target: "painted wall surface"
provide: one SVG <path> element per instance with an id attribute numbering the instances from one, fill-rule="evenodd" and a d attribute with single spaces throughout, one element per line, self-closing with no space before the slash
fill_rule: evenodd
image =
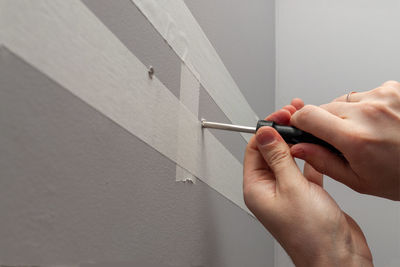
<path id="1" fill-rule="evenodd" d="M 185 0 L 185 2 L 215 48 L 243 94 L 258 116 L 262 118 L 274 111 L 275 67 L 275 1 L 271 0 L 254 0 L 250 1 L 232 0 L 221 0 L 217 1 L 211 0 Z"/>
<path id="2" fill-rule="evenodd" d="M 71 266 L 100 267 L 107 266 L 273 266 L 274 258 L 273 239 L 254 218 L 199 180 L 196 184 L 175 182 L 175 164 L 112 121 L 70 93 L 64 88 L 24 61 L 4 46 L 0 46 L 0 152 L 0 211 L 2 215 L 0 231 L 0 264 L 10 265 Z M 179 96 L 180 78 L 180 60 L 148 22 L 129 0 L 108 1 L 104 0 L 84 0 L 85 5 L 146 65 L 154 66 L 157 76 L 174 95 Z M 201 88 L 199 117 L 204 116 L 211 120 L 230 122 L 205 90 Z M 243 138 L 236 133 L 213 132 L 223 145 L 237 158 L 241 160 L 245 144 Z M 268 101 L 274 98 L 271 82 L 261 79 L 275 67 L 273 61 L 268 62 L 268 67 L 258 69 L 259 77 L 256 84 L 265 89 L 261 92 Z M 223 59 L 229 70 L 242 68 L 241 62 L 232 57 L 237 53 L 243 53 L 249 47 L 237 46 L 234 53 L 225 55 Z M 250 104 L 256 109 L 266 113 L 274 109 L 262 101 L 251 101 L 252 91 L 243 91 Z M 231 6 L 237 14 L 241 10 L 243 17 L 250 17 L 253 12 L 260 14 L 257 6 L 244 10 L 235 4 Z M 255 30 L 249 37 L 274 42 L 273 30 L 259 37 Z M 231 18 L 232 26 L 245 24 L 246 28 L 264 27 L 252 21 L 236 21 Z M 228 37 L 215 34 L 219 52 L 233 48 L 220 40 Z M 269 58 L 273 53 L 273 45 L 263 51 L 260 47 L 261 58 Z M 247 74 L 235 75 L 236 82 L 246 81 Z M 225 12 L 223 5 L 213 8 L 220 13 Z M 273 8 L 267 10 L 266 18 L 274 15 Z M 224 25 L 221 18 L 215 18 L 214 23 Z M 196 18 L 200 20 L 206 14 L 197 14 Z M 202 6 L 190 7 L 193 12 Z M 206 34 L 213 34 L 213 29 L 208 29 Z M 254 70 L 249 67 L 248 72 L 254 75 Z"/>
<path id="3" fill-rule="evenodd" d="M 153 66 L 157 76 L 160 80 L 172 93 L 179 98 L 180 78 L 180 61 L 177 55 L 172 51 L 159 34 L 133 4 L 128 0 L 120 0 L 111 2 L 106 0 L 82 0 L 92 11 L 124 44 L 133 53 L 147 66 Z M 227 123 L 232 123 L 215 103 L 203 87 L 200 91 L 199 114 L 199 119 L 204 118 L 210 121 L 215 121 Z M 213 133 L 224 146 L 240 161 L 242 161 L 246 144 L 240 134 L 232 132 L 223 132 L 211 129 Z M 267 90 L 266 93 L 273 98 L 274 94 L 274 90 Z M 269 36 L 272 40 L 275 36 L 269 32 Z M 258 106 L 262 107 L 263 103 L 258 102 Z M 267 112 L 273 111 L 270 107 Z"/>
<path id="4" fill-rule="evenodd" d="M 301 97 L 309 104 L 321 104 L 329 102 L 334 98 L 352 91 L 359 91 L 368 90 L 376 87 L 387 80 L 400 80 L 399 64 L 400 60 L 400 34 L 400 2 L 396 0 L 386 0 L 378 1 L 368 0 L 334 1 L 307 0 L 303 1 L 287 0 L 278 0 L 277 5 L 277 80 L 276 103 L 277 107 L 287 104 L 294 97 Z M 342 208 L 356 220 L 364 231 L 372 252 L 376 266 L 400 266 L 400 207 L 397 203 L 378 198 L 361 195 L 326 177 L 326 187 Z M 288 260 L 281 249 L 277 251 L 276 258 L 277 266 L 289 266 Z"/>

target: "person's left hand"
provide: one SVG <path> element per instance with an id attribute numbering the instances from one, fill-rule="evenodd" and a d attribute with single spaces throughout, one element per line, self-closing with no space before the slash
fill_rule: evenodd
<path id="1" fill-rule="evenodd" d="M 262 127 L 250 141 L 246 149 L 244 161 L 244 176 L 243 185 L 244 199 L 247 206 L 259 220 L 279 242 L 287 252 L 297 266 L 351 266 L 361 263 L 372 267 L 372 257 L 365 238 L 361 230 L 355 221 L 345 213 L 341 209 L 328 193 L 322 188 L 322 175 L 314 170 L 309 164 L 305 166 L 304 176 L 300 171 L 290 153 L 290 149 L 276 130 L 270 127 Z M 290 120 L 290 113 L 296 112 L 287 107 L 285 111 L 276 112 L 265 119 L 285 124 L 285 120 Z"/>

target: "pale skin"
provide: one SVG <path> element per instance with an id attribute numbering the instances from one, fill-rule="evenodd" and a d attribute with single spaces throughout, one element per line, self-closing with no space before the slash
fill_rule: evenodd
<path id="1" fill-rule="evenodd" d="M 378 88 L 367 92 L 351 94 L 350 103 L 346 102 L 346 96 L 340 97 L 331 103 L 319 107 L 313 106 L 305 106 L 300 99 L 293 100 L 291 104 L 265 118 L 281 124 L 292 124 L 319 137 L 332 144 L 342 152 L 344 156 L 338 156 L 319 146 L 308 144 L 297 144 L 290 148 L 273 128 L 262 127 L 247 145 L 244 161 L 244 176 L 243 187 L 245 204 L 280 243 L 297 266 L 372 266 L 372 256 L 366 240 L 360 228 L 350 216 L 343 212 L 334 200 L 323 188 L 322 172 L 360 192 L 376 195 L 399 201 L 399 162 L 396 157 L 400 154 L 400 89 L 399 83 L 390 81 Z M 304 159 L 307 163 L 302 174 L 294 161 L 293 156 Z"/>
<path id="2" fill-rule="evenodd" d="M 346 96 L 341 96 L 330 103 L 318 107 L 310 105 L 303 107 L 291 117 L 290 122 L 294 126 L 311 133 L 333 145 L 341 151 L 344 157 L 340 157 L 317 145 L 305 144 L 299 144 L 292 147 L 291 151 L 294 156 L 305 160 L 313 166 L 320 172 L 348 186 L 358 192 L 382 197 L 393 200 L 400 200 L 400 83 L 393 81 L 389 81 L 377 88 L 369 91 L 351 94 L 349 98 L 350 102 L 346 102 Z"/>

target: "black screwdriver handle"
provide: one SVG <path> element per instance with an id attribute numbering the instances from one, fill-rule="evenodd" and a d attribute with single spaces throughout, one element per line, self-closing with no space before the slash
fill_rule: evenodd
<path id="1" fill-rule="evenodd" d="M 289 144 L 306 143 L 310 143 L 320 145 L 330 150 L 335 153 L 341 155 L 339 154 L 343 154 L 330 144 L 320 139 L 309 133 L 303 131 L 293 126 L 281 125 L 275 123 L 271 121 L 259 120 L 257 124 L 256 131 L 261 127 L 268 126 L 274 128 L 281 135 L 285 142 Z"/>

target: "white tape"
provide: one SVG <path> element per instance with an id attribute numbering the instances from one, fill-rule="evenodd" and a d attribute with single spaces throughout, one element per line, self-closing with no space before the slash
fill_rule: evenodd
<path id="1" fill-rule="evenodd" d="M 198 117 L 199 107 L 199 99 L 200 87 L 200 83 L 193 74 L 183 62 L 181 65 L 180 96 L 180 101 L 192 112 L 194 116 Z"/>
<path id="2" fill-rule="evenodd" d="M 178 165 L 176 165 L 176 181 L 179 182 L 187 182 L 195 184 L 197 180 L 197 178 L 192 174 L 183 168 Z"/>
<path id="3" fill-rule="evenodd" d="M 50 0 L 52 1 L 36 0 L 38 1 L 7 1 L 2 10 L 2 40 L 6 47 L 37 68 L 65 88 L 139 138 L 199 178 L 249 213 L 242 199 L 242 164 L 207 130 L 202 130 L 198 119 L 155 77 L 149 78 L 146 67 L 79 1 Z M 179 140 L 179 153 L 177 153 L 178 142 L 177 127 L 186 137 Z"/>
<path id="4" fill-rule="evenodd" d="M 180 100 L 182 104 L 186 106 L 187 110 L 188 108 L 196 118 L 198 117 L 199 107 L 199 103 L 200 83 L 187 67 L 184 63 L 181 64 L 180 95 Z M 195 183 L 196 181 L 196 177 L 185 169 L 178 165 L 176 165 L 176 181 L 181 181 L 185 182 L 189 181 Z M 186 133 L 182 129 L 178 128 L 178 155 L 185 153 L 185 149 L 186 148 L 182 147 L 183 143 L 182 140 L 186 139 Z M 183 120 L 179 123 L 185 123 L 185 117 L 180 115 L 178 119 Z M 197 149 L 194 146 L 193 149 Z"/>
<path id="5" fill-rule="evenodd" d="M 178 55 L 193 72 L 197 71 L 202 78 L 201 83 L 216 103 L 225 114 L 233 123 L 241 125 L 256 125 L 258 118 L 246 100 L 215 50 L 203 31 L 185 4 L 182 0 L 131 0 L 141 11 L 148 19 Z M 245 134 L 241 135 L 248 141 L 251 135 Z"/>

